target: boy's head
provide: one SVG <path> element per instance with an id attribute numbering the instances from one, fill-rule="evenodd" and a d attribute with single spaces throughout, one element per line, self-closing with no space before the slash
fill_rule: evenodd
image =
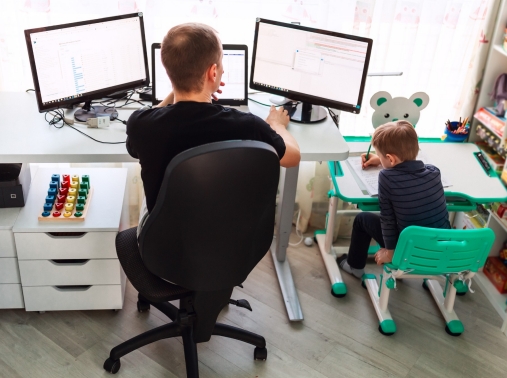
<path id="1" fill-rule="evenodd" d="M 384 167 L 389 168 L 404 161 L 415 160 L 419 152 L 419 148 L 417 134 L 413 126 L 410 122 L 403 120 L 387 123 L 378 127 L 375 131 L 372 138 L 372 144 L 379 156 Z"/>

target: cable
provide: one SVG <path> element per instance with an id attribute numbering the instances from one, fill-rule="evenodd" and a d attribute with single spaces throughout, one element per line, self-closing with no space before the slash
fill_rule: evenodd
<path id="1" fill-rule="evenodd" d="M 327 108 L 327 109 L 333 121 L 338 129 L 339 129 L 339 127 L 340 115 L 335 113 L 328 107 Z"/>
<path id="2" fill-rule="evenodd" d="M 296 235 L 300 237 L 301 238 L 299 242 L 295 243 L 287 243 L 291 246 L 297 246 L 303 242 L 304 238 L 304 236 L 299 229 L 299 222 L 301 214 L 301 209 L 299 209 L 296 223 L 295 232 L 296 230 Z"/>
<path id="3" fill-rule="evenodd" d="M 249 100 L 253 102 L 257 103 L 264 106 L 268 106 L 269 107 L 273 105 L 270 104 L 266 104 L 253 99 L 249 97 L 248 100 Z"/>
<path id="4" fill-rule="evenodd" d="M 55 127 L 59 129 L 67 126 L 71 128 L 89 138 L 99 143 L 106 144 L 121 144 L 126 143 L 126 141 L 120 142 L 107 142 L 98 140 L 85 133 L 71 125 L 65 117 L 63 109 L 58 108 L 58 109 L 51 111 L 45 112 L 45 119 L 48 124 Z M 49 114 L 54 117 L 48 121 L 47 116 Z M 62 122 L 62 124 L 58 125 L 59 122 Z"/>

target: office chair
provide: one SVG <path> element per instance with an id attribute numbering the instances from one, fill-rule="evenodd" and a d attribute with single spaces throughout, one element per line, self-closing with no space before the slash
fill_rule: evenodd
<path id="1" fill-rule="evenodd" d="M 409 226 L 401 232 L 394 252 L 393 261 L 383 265 L 383 272 L 380 276 L 380 289 L 374 274 L 365 274 L 362 278 L 362 285 L 367 289 L 379 319 L 379 332 L 388 337 L 396 332 L 396 326 L 387 307 L 390 291 L 396 288 L 396 279 L 402 278 L 406 279 L 410 278 L 423 279 L 423 288 L 430 291 L 442 314 L 446 323 L 445 331 L 452 336 L 459 336 L 464 330 L 463 324 L 457 316 L 453 308 L 457 291 L 466 292 L 466 282 L 471 285 L 471 279 L 479 269 L 483 267 L 495 238 L 494 232 L 488 228 L 469 230 L 439 229 L 414 226 Z M 445 279 L 443 290 L 440 283 L 436 278 L 443 275 Z"/>
<path id="2" fill-rule="evenodd" d="M 142 227 L 138 239 L 135 227 L 119 233 L 115 239 L 119 260 L 128 278 L 139 293 L 137 307 L 140 313 L 154 306 L 170 318 L 172 322 L 141 334 L 113 348 L 103 368 L 113 374 L 119 370 L 121 357 L 145 345 L 165 338 L 182 337 L 186 364 L 187 377 L 199 377 L 196 343 L 209 341 L 212 335 L 228 337 L 255 345 L 254 359 L 265 360 L 267 356 L 266 343 L 262 336 L 234 327 L 216 322 L 219 313 L 229 302 L 234 286 L 240 286 L 269 249 L 273 237 L 276 195 L 280 170 L 279 159 L 274 149 L 263 142 L 251 141 L 228 141 L 204 145 L 180 153 L 168 164 L 155 206 Z M 179 308 L 167 302 L 179 299 Z M 249 307 L 248 302 L 242 300 L 243 307 Z"/>

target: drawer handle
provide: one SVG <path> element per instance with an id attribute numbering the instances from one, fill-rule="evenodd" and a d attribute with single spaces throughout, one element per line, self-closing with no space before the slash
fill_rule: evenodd
<path id="1" fill-rule="evenodd" d="M 45 234 L 49 236 L 52 238 L 79 238 L 83 237 L 86 233 L 87 232 L 48 232 Z"/>
<path id="2" fill-rule="evenodd" d="M 56 290 L 61 291 L 85 291 L 89 289 L 92 285 L 60 285 L 58 286 L 53 286 Z"/>
<path id="3" fill-rule="evenodd" d="M 52 260 L 48 260 L 51 262 L 55 265 L 84 265 L 89 261 L 91 261 L 88 259 L 56 259 Z"/>

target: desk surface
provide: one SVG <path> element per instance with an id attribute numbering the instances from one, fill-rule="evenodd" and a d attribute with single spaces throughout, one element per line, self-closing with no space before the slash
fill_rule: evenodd
<path id="1" fill-rule="evenodd" d="M 66 162 L 70 163 L 79 162 L 126 162 L 137 161 L 127 153 L 125 144 L 114 145 L 98 143 L 82 135 L 69 127 L 58 129 L 53 126 L 48 125 L 44 118 L 44 113 L 38 113 L 35 95 L 31 93 L 17 92 L 0 92 L 0 112 L 2 116 L 0 127 L 0 163 L 29 163 Z M 289 130 L 300 145 L 302 161 L 335 161 L 347 159 L 349 147 L 329 116 L 325 121 L 317 124 L 306 125 L 293 123 L 289 124 Z M 126 141 L 126 126 L 118 122 L 112 122 L 108 128 L 90 129 L 82 124 L 73 124 L 78 129 L 101 141 L 114 142 Z M 249 110 L 263 119 L 267 116 L 270 108 L 250 102 Z M 126 120 L 135 109 L 119 109 L 119 118 Z M 268 97 L 263 94 L 256 94 L 259 101 L 268 103 Z M 246 110 L 245 106 L 240 110 Z M 73 116 L 69 112 L 69 118 Z"/>
<path id="2" fill-rule="evenodd" d="M 471 143 L 420 143 L 420 149 L 428 156 L 431 164 L 435 165 L 452 185 L 444 190 L 447 195 L 452 196 L 456 195 L 480 203 L 499 201 L 507 200 L 507 191 L 498 177 L 489 177 L 485 172 L 473 153 L 480 151 L 476 145 Z M 344 176 L 335 178 L 341 196 L 348 198 L 352 202 L 357 203 L 366 200 L 366 202 L 377 202 L 378 198 L 363 194 L 352 175 L 347 164 L 341 164 Z M 351 154 L 356 154 L 367 150 L 369 143 L 350 143 Z"/>

